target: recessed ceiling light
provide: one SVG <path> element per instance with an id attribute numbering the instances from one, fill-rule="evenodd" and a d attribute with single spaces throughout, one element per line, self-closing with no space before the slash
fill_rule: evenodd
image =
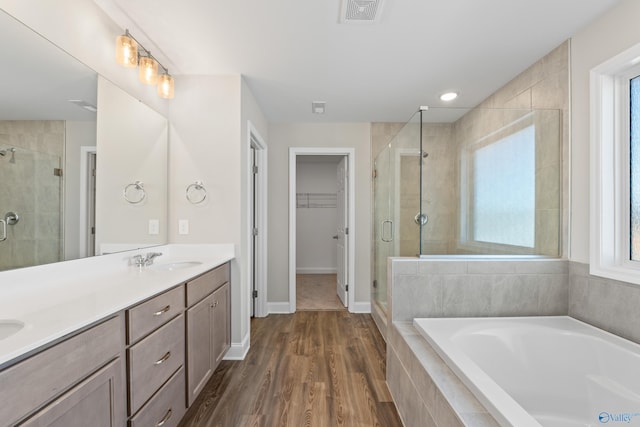
<path id="1" fill-rule="evenodd" d="M 451 101 L 457 98 L 458 94 L 455 92 L 448 92 L 441 95 L 440 98 L 443 101 Z"/>
<path id="2" fill-rule="evenodd" d="M 83 100 L 71 99 L 73 100 L 68 100 L 69 102 L 87 110 L 91 112 L 96 113 L 97 111 L 97 107 Z"/>

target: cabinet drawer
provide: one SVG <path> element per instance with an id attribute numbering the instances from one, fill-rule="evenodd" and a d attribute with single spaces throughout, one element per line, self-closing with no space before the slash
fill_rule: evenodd
<path id="1" fill-rule="evenodd" d="M 127 311 L 127 343 L 132 344 L 147 334 L 182 312 L 184 307 L 184 290 L 183 286 L 179 286 L 132 308 Z"/>
<path id="2" fill-rule="evenodd" d="M 151 426 L 172 427 L 177 426 L 184 415 L 186 411 L 185 402 L 185 377 L 184 368 L 180 368 L 171 378 L 158 392 L 131 420 L 130 427 L 146 427 Z"/>
<path id="3" fill-rule="evenodd" d="M 223 284 L 229 281 L 230 275 L 229 262 L 222 265 L 192 280 L 188 281 L 186 285 L 187 289 L 187 306 L 190 307 L 212 292 Z"/>
<path id="4" fill-rule="evenodd" d="M 134 414 L 180 366 L 184 364 L 185 329 L 184 316 L 180 315 L 176 318 L 127 350 L 129 364 L 128 368 L 130 391 L 129 406 L 130 414 Z"/>
<path id="5" fill-rule="evenodd" d="M 123 344 L 122 340 L 123 322 L 121 317 L 115 317 L 60 343 L 0 372 L 0 419 L 2 423 L 12 424 L 34 410 L 60 394 L 120 354 Z"/>

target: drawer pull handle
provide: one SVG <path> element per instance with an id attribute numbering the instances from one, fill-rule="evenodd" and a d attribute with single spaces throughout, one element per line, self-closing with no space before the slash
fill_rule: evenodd
<path id="1" fill-rule="evenodd" d="M 171 418 L 172 414 L 172 410 L 170 407 L 169 409 L 161 421 L 156 424 L 157 427 L 161 427 L 163 425 Z"/>
<path id="2" fill-rule="evenodd" d="M 170 305 L 168 305 L 166 306 L 160 310 L 152 314 L 155 316 L 159 316 L 169 311 L 170 309 Z"/>
<path id="3" fill-rule="evenodd" d="M 154 365 L 159 365 L 163 363 L 168 360 L 171 356 L 171 352 L 169 350 L 164 356 L 155 362 L 154 361 Z"/>

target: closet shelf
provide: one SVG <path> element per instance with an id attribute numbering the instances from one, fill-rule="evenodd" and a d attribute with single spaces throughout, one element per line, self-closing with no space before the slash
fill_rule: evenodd
<path id="1" fill-rule="evenodd" d="M 337 204 L 337 197 L 336 193 L 296 193 L 296 208 L 336 208 Z"/>

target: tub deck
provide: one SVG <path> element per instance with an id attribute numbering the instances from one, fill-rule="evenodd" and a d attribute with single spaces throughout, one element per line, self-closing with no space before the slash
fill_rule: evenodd
<path id="1" fill-rule="evenodd" d="M 410 321 L 397 321 L 390 324 L 387 333 L 387 383 L 405 427 L 500 427 L 495 419 L 419 333 Z"/>

